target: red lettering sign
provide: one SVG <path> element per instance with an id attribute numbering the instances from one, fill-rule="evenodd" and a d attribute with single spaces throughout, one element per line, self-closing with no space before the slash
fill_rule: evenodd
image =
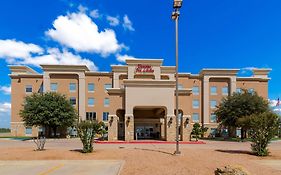
<path id="1" fill-rule="evenodd" d="M 153 73 L 154 71 L 151 65 L 142 64 L 138 64 L 136 67 L 135 72 L 140 73 L 145 73 L 143 72 L 149 73 Z"/>

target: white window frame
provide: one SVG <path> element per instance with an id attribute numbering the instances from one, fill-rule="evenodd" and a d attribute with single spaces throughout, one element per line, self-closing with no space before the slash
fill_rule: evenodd
<path id="1" fill-rule="evenodd" d="M 200 90 L 199 86 L 193 86 L 192 91 L 192 94 L 195 95 L 199 95 L 200 94 Z M 193 90 L 196 88 L 198 91 L 199 92 L 194 92 Z"/>
<path id="2" fill-rule="evenodd" d="M 69 83 L 69 92 L 76 92 L 77 88 L 77 84 L 75 83 Z M 71 85 L 75 84 L 73 85 L 75 85 L 75 90 L 71 90 Z"/>
<path id="3" fill-rule="evenodd" d="M 88 106 L 92 107 L 95 106 L 95 98 L 91 97 L 89 97 L 88 100 Z M 93 100 L 93 104 L 89 104 L 89 100 L 92 99 Z"/>
<path id="4" fill-rule="evenodd" d="M 199 113 L 193 113 L 192 116 L 192 122 L 195 123 L 199 123 L 200 122 L 200 118 Z M 198 116 L 198 120 L 194 120 L 193 116 L 194 116 L 197 115 Z"/>
<path id="5" fill-rule="evenodd" d="M 217 103 L 217 101 L 215 100 L 210 100 L 210 108 L 212 109 L 216 109 Z M 215 106 L 211 105 L 214 103 L 212 102 L 215 102 Z"/>
<path id="6" fill-rule="evenodd" d="M 226 95 L 225 96 L 229 95 L 229 87 L 228 86 L 224 86 L 223 88 L 222 86 L 222 95 Z M 227 90 L 227 92 L 224 92 L 225 87 Z"/>
<path id="7" fill-rule="evenodd" d="M 57 92 L 58 90 L 58 83 L 51 83 L 50 86 L 50 91 L 53 92 Z M 54 90 L 52 89 L 52 85 L 56 85 L 56 90 Z"/>
<path id="8" fill-rule="evenodd" d="M 218 91 L 217 86 L 211 86 L 210 89 L 210 94 L 213 95 L 217 95 L 217 89 Z M 214 88 L 216 89 L 216 92 L 212 92 L 213 87 Z"/>
<path id="9" fill-rule="evenodd" d="M 110 105 L 110 99 L 108 98 L 104 98 L 104 107 L 109 107 Z M 108 104 L 106 104 L 106 102 L 108 99 Z"/>
<path id="10" fill-rule="evenodd" d="M 31 94 L 33 91 L 33 86 L 31 85 L 26 85 L 25 88 L 25 93 L 27 94 Z M 27 89 L 30 89 L 31 87 L 31 92 L 27 92 Z"/>
<path id="11" fill-rule="evenodd" d="M 200 107 L 200 101 L 198 99 L 194 99 L 193 101 L 192 99 L 192 108 L 195 109 L 199 109 Z M 198 106 L 194 106 L 194 102 L 198 102 Z"/>
<path id="12" fill-rule="evenodd" d="M 95 92 L 95 84 L 93 83 L 88 83 L 88 87 L 86 88 L 88 88 L 88 92 L 92 93 Z M 89 90 L 89 85 L 93 85 L 93 90 Z"/>
<path id="13" fill-rule="evenodd" d="M 211 113 L 210 118 L 210 122 L 213 123 L 217 123 L 217 116 L 213 113 Z M 212 116 L 216 116 L 216 120 L 214 120 L 216 121 L 212 120 Z"/>

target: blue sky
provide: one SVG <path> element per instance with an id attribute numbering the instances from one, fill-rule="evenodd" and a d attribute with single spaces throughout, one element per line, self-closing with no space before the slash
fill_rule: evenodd
<path id="1" fill-rule="evenodd" d="M 26 64 L 40 72 L 38 65 L 44 63 L 70 64 L 81 63 L 86 64 L 93 70 L 110 71 L 110 64 L 124 64 L 123 60 L 130 57 L 143 58 L 164 58 L 164 65 L 174 65 L 174 23 L 170 17 L 172 10 L 172 1 L 154 0 L 62 0 L 30 0 L 26 1 L 10 0 L 0 2 L 0 127 L 9 127 L 10 97 L 9 90 L 10 82 L 8 64 Z M 182 72 L 198 73 L 202 68 L 241 68 L 241 75 L 250 75 L 250 68 L 272 68 L 270 75 L 272 79 L 269 84 L 269 98 L 275 100 L 281 96 L 281 92 L 279 87 L 281 70 L 279 62 L 281 57 L 281 0 L 275 0 L 266 1 L 261 0 L 185 0 L 181 10 L 179 34 L 180 38 L 179 42 L 180 46 L 179 69 Z"/>

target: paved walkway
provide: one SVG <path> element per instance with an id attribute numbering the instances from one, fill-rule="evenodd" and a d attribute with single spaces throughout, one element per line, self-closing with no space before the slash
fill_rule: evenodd
<path id="1" fill-rule="evenodd" d="M 124 161 L 110 160 L 57 160 L 43 161 L 37 160 L 35 161 L 0 161 L 0 174 L 7 175 L 16 175 L 20 174 L 37 175 L 61 175 L 65 174 L 70 175 L 78 175 L 76 174 L 83 175 L 118 175 L 123 165 Z"/>
<path id="2" fill-rule="evenodd" d="M 280 175 L 281 173 L 281 160 L 258 160 L 260 161 L 255 161 L 262 165 L 264 165 L 268 166 L 272 168 L 280 171 Z"/>

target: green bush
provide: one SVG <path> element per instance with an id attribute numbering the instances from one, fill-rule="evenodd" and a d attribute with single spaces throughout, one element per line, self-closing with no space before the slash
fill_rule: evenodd
<path id="1" fill-rule="evenodd" d="M 100 134 L 104 132 L 104 124 L 103 122 L 89 121 L 81 121 L 77 123 L 77 127 L 78 135 L 79 136 L 81 141 L 82 141 L 83 147 L 82 153 L 89 153 L 93 151 L 93 144 L 94 138 L 96 134 Z"/>
<path id="2" fill-rule="evenodd" d="M 270 153 L 269 152 L 267 148 L 270 141 L 275 135 L 277 133 L 279 124 L 278 119 L 278 115 L 274 113 L 270 112 L 264 112 L 266 113 L 252 115 L 246 118 L 240 119 L 242 120 L 249 125 L 250 129 L 249 133 L 252 140 L 250 141 L 252 142 L 251 147 L 254 154 L 258 156 L 266 156 Z"/>
<path id="3" fill-rule="evenodd" d="M 193 136 L 194 134 L 197 142 L 199 137 L 199 136 L 204 134 L 208 129 L 208 128 L 201 127 L 199 123 L 195 123 L 193 126 L 193 128 L 191 133 Z"/>

